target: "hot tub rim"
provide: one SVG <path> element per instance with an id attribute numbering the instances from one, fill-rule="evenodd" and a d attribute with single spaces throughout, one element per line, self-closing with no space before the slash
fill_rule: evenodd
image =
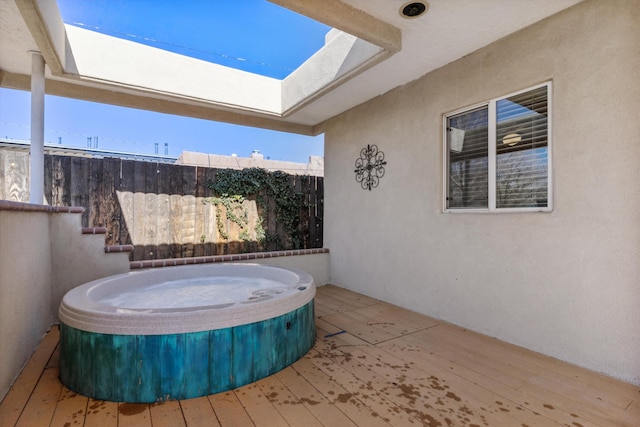
<path id="1" fill-rule="evenodd" d="M 110 276 L 83 284 L 67 292 L 60 305 L 58 314 L 60 322 L 77 329 L 89 332 L 118 335 L 157 335 L 198 332 L 227 328 L 262 321 L 285 314 L 305 305 L 315 297 L 315 286 L 312 276 L 302 270 L 249 263 L 236 264 L 230 263 L 178 266 L 131 272 Z M 163 272 L 170 272 L 171 277 L 179 276 L 180 272 L 190 273 L 192 277 L 204 277 L 203 272 L 229 269 L 243 271 L 253 271 L 260 270 L 271 273 L 291 273 L 297 276 L 297 281 L 287 284 L 291 292 L 284 296 L 248 304 L 236 303 L 232 306 L 216 308 L 213 304 L 190 309 L 163 310 L 159 311 L 133 310 L 105 311 L 104 307 L 89 299 L 87 291 L 101 285 L 106 286 L 132 279 L 163 277 Z"/>

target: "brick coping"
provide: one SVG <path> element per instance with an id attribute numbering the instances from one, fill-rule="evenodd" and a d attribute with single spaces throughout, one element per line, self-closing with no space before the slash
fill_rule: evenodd
<path id="1" fill-rule="evenodd" d="M 35 204 L 5 200 L 0 200 L 0 211 L 9 211 L 32 212 L 59 213 L 82 213 L 86 210 L 82 207 L 76 207 L 52 206 Z"/>
<path id="2" fill-rule="evenodd" d="M 81 229 L 81 233 L 84 234 L 106 234 L 108 230 L 107 229 L 106 227 L 82 227 Z"/>
<path id="3" fill-rule="evenodd" d="M 134 251 L 134 246 L 129 244 L 124 244 L 126 245 L 109 245 L 105 246 L 104 251 L 105 249 L 105 253 L 114 253 L 125 252 L 129 253 Z"/>
<path id="4" fill-rule="evenodd" d="M 208 256 L 201 257 L 177 258 L 155 260 L 135 261 L 130 262 L 130 269 L 133 270 L 151 268 L 155 268 L 196 264 L 213 263 L 252 260 L 289 256 L 295 256 L 315 254 L 329 253 L 329 248 L 316 248 L 314 249 L 288 250 L 286 251 L 261 252 L 241 254 Z"/>

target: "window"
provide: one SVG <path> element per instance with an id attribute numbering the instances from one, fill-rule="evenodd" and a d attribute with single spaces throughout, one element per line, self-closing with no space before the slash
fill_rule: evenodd
<path id="1" fill-rule="evenodd" d="M 551 211 L 550 160 L 550 132 L 549 103 L 551 84 L 547 83 L 540 86 L 487 102 L 481 105 L 445 116 L 445 187 L 445 210 L 450 211 Z"/>

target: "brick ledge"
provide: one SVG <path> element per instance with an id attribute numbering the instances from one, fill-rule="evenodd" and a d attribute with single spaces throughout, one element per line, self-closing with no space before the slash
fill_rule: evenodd
<path id="1" fill-rule="evenodd" d="M 132 245 L 109 245 L 104 247 L 105 253 L 110 253 L 129 252 L 133 252 L 134 250 L 134 246 Z"/>
<path id="2" fill-rule="evenodd" d="M 130 270 L 186 265 L 237 261 L 252 260 L 271 258 L 286 256 L 294 256 L 316 254 L 329 253 L 329 248 L 317 248 L 315 249 L 289 250 L 285 251 L 261 252 L 241 254 L 208 256 L 201 257 L 177 258 L 155 260 L 135 261 L 130 262 Z"/>
<path id="3" fill-rule="evenodd" d="M 5 211 L 39 212 L 56 213 L 82 213 L 86 210 L 82 207 L 70 206 L 72 207 L 58 206 L 51 206 L 4 200 L 0 200 L 0 210 Z"/>
<path id="4" fill-rule="evenodd" d="M 81 231 L 83 235 L 84 234 L 106 234 L 108 230 L 107 229 L 106 227 L 82 227 Z"/>

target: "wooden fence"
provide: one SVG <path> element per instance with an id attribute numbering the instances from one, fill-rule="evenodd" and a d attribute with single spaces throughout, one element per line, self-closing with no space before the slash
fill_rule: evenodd
<path id="1" fill-rule="evenodd" d="M 70 156 L 45 155 L 45 197 L 47 204 L 59 206 L 81 206 L 86 209 L 82 217 L 82 226 L 107 228 L 106 245 L 131 244 L 135 247 L 131 260 L 141 260 L 229 254 L 258 251 L 322 247 L 323 195 L 323 178 L 291 175 L 289 179 L 298 193 L 302 193 L 305 202 L 300 210 L 300 220 L 295 239 L 279 224 L 274 215 L 263 209 L 252 199 L 245 200 L 242 204 L 252 231 L 258 222 L 270 239 L 259 240 L 254 232 L 247 232 L 225 218 L 217 220 L 216 215 L 221 215 L 214 204 L 205 202 L 214 194 L 205 184 L 216 179 L 216 169 L 113 158 L 90 158 Z M 0 149 L 0 199 L 29 201 L 28 153 Z"/>

